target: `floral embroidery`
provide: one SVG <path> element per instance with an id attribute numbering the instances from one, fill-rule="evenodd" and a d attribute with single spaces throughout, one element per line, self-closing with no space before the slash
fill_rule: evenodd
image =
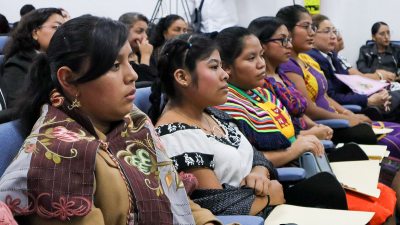
<path id="1" fill-rule="evenodd" d="M 55 89 L 54 88 L 50 94 L 50 101 L 52 105 L 52 106 L 57 107 L 61 106 L 64 102 L 65 98 Z"/>
<path id="2" fill-rule="evenodd" d="M 73 216 L 82 216 L 87 214 L 91 209 L 92 204 L 91 201 L 83 197 L 71 197 L 68 202 L 68 197 L 62 196 L 59 198 L 58 203 L 54 201 L 49 193 L 41 193 L 36 199 L 32 194 L 28 193 L 27 195 L 30 203 L 27 207 L 21 207 L 21 199 L 18 198 L 14 199 L 9 195 L 6 196 L 5 202 L 12 212 L 17 215 L 29 215 L 36 211 L 38 215 L 45 218 L 57 218 L 63 221 L 68 219 Z M 46 203 L 50 200 L 51 202 L 51 208 L 56 210 L 52 212 L 47 210 L 42 204 Z M 78 202 L 83 204 L 78 204 Z M 76 207 L 77 204 L 79 207 Z"/>
<path id="3" fill-rule="evenodd" d="M 80 136 L 84 136 L 77 133 L 67 130 L 65 127 L 61 126 L 56 126 L 58 127 L 51 128 L 51 135 L 59 140 L 66 142 L 75 142 L 80 140 Z"/>
<path id="4" fill-rule="evenodd" d="M 67 200 L 68 198 L 64 196 L 61 196 L 58 202 L 52 201 L 51 204 L 52 208 L 56 211 L 51 212 L 46 209 L 42 206 L 39 205 L 37 209 L 37 214 L 45 218 L 57 218 L 63 221 L 65 221 L 72 216 L 82 216 L 87 214 L 91 209 L 91 202 L 87 199 L 83 197 L 71 197 L 69 201 Z M 46 202 L 43 200 L 40 199 L 52 196 L 48 193 L 43 193 L 38 196 L 37 200 L 39 201 Z M 82 204 L 76 204 L 79 200 Z M 77 208 L 76 205 L 80 205 Z"/>
<path id="5" fill-rule="evenodd" d="M 76 157 L 78 153 L 77 149 L 73 148 L 70 149 L 70 156 L 65 156 L 61 155 L 52 151 L 48 148 L 52 143 L 52 138 L 64 142 L 71 142 L 69 143 L 76 142 L 81 140 L 85 140 L 92 141 L 96 139 L 93 137 L 88 137 L 83 130 L 79 130 L 78 129 L 79 133 L 68 130 L 65 126 L 58 126 L 52 127 L 47 129 L 44 133 L 35 134 L 31 134 L 27 139 L 24 145 L 24 151 L 28 153 L 32 152 L 33 153 L 38 153 L 37 145 L 39 144 L 46 149 L 45 156 L 47 159 L 51 160 L 56 164 L 61 163 L 62 159 L 71 159 Z M 56 117 L 55 117 L 43 123 L 42 127 L 54 124 L 64 122 L 72 122 L 72 119 L 67 118 L 66 120 L 55 122 Z M 38 138 L 36 145 L 29 141 L 34 138 Z"/>
<path id="6" fill-rule="evenodd" d="M 21 207 L 21 199 L 17 198 L 14 199 L 9 195 L 6 196 L 5 203 L 10 209 L 14 214 L 21 215 L 28 215 L 35 211 L 35 199 L 32 194 L 28 193 L 27 192 L 28 199 L 32 200 L 30 204 L 29 202 L 29 205 L 25 207 Z"/>

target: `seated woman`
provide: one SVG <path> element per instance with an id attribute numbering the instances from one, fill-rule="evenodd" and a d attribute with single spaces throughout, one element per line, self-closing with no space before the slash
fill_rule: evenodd
<path id="1" fill-rule="evenodd" d="M 300 157 L 304 152 L 311 151 L 317 155 L 324 154 L 324 148 L 316 137 L 312 135 L 306 135 L 296 138 L 295 130 L 290 116 L 278 98 L 265 88 L 260 88 L 264 85 L 265 69 L 265 64 L 263 56 L 264 52 L 257 37 L 244 28 L 240 27 L 233 27 L 222 30 L 216 38 L 221 49 L 221 56 L 225 70 L 229 75 L 229 91 L 227 103 L 216 107 L 227 113 L 237 120 L 241 129 L 255 148 L 263 152 L 266 158 L 270 160 L 277 167 L 283 166 Z"/>
<path id="2" fill-rule="evenodd" d="M 264 55 L 263 49 L 258 39 L 244 28 L 236 27 L 225 29 L 218 34 L 217 40 L 221 48 L 221 56 L 225 69 L 229 75 L 229 91 L 227 103 L 226 104 L 216 107 L 225 111 L 237 120 L 245 134 L 249 139 L 251 143 L 262 150 L 265 156 L 272 161 L 275 165 L 279 166 L 298 158 L 303 151 L 312 150 L 320 143 L 315 137 L 308 142 L 304 139 L 312 136 L 298 136 L 297 140 L 292 143 L 289 142 L 295 140 L 294 133 L 294 129 L 291 123 L 290 117 L 273 94 L 266 89 L 257 87 L 263 85 L 264 81 L 265 67 L 263 55 Z M 394 192 L 389 188 L 382 185 L 382 200 L 387 196 L 395 199 Z M 391 202 L 388 206 L 390 207 L 395 203 Z M 350 204 L 353 210 L 357 208 Z"/>
<path id="3" fill-rule="evenodd" d="M 23 85 L 29 69 L 36 55 L 40 52 L 45 52 L 47 49 L 51 38 L 59 26 L 64 23 L 61 11 L 55 8 L 41 8 L 33 11 L 23 17 L 16 28 L 11 32 L 10 41 L 6 44 L 4 52 L 5 53 L 3 69 L 2 86 L 1 88 L 6 96 L 6 103 L 8 108 L 14 107 L 18 99 L 17 96 Z"/>
<path id="4" fill-rule="evenodd" d="M 129 60 L 132 50 L 127 40 L 128 32 L 124 25 L 113 20 L 86 15 L 70 20 L 58 29 L 51 41 L 46 54 L 39 54 L 32 67 L 25 94 L 28 96 L 21 106 L 21 117 L 29 134 L 17 156 L 5 172 L 0 181 L 0 200 L 5 202 L 22 224 L 83 224 L 87 225 L 160 224 L 195 224 L 184 187 L 171 161 L 164 152 L 163 147 L 148 117 L 132 105 L 135 95 L 135 83 L 137 75 L 131 66 Z M 218 223 L 209 211 L 201 211 L 198 206 L 191 204 L 197 215 L 197 224 Z M 193 185 L 193 179 L 187 179 L 186 184 Z"/>
<path id="5" fill-rule="evenodd" d="M 155 65 L 158 60 L 161 49 L 165 42 L 179 35 L 187 32 L 188 25 L 182 17 L 178 15 L 172 14 L 160 19 L 156 26 L 151 30 L 150 35 L 150 43 L 154 46 L 153 56 L 153 60 L 150 65 Z"/>
<path id="6" fill-rule="evenodd" d="M 132 65 L 133 69 L 137 72 L 138 76 L 137 82 L 146 81 L 154 81 L 157 76 L 157 71 L 155 67 L 150 67 L 150 61 L 153 50 L 153 46 L 149 43 L 147 33 L 149 20 L 145 16 L 139 13 L 130 12 L 124 14 L 120 16 L 119 21 L 125 24 L 129 30 L 129 36 L 128 40 L 132 49 L 135 54 L 132 55 Z"/>
<path id="7" fill-rule="evenodd" d="M 348 69 L 343 68 L 337 55 L 334 51 L 335 46 L 338 41 L 338 33 L 328 17 L 321 15 L 315 15 L 313 18 L 313 23 L 317 28 L 314 38 L 314 48 L 307 52 L 320 66 L 320 69 L 323 71 L 328 83 L 328 95 L 340 104 L 354 104 L 363 107 L 366 113 L 373 110 L 369 107 L 375 107 L 379 110 L 375 114 L 380 112 L 382 113 L 377 115 L 382 119 L 382 115 L 386 115 L 385 118 L 395 117 L 399 115 L 390 116 L 398 109 L 400 99 L 397 99 L 392 103 L 393 98 L 398 98 L 400 93 L 395 93 L 389 92 L 385 89 L 369 96 L 355 93 L 345 84 L 336 77 L 335 74 L 349 74 Z"/>
<path id="8" fill-rule="evenodd" d="M 393 81 L 398 79 L 399 70 L 400 66 L 399 62 L 400 58 L 400 47 L 391 43 L 390 37 L 390 30 L 388 25 L 384 22 L 377 22 L 372 25 L 371 31 L 372 39 L 375 43 L 362 46 L 360 49 L 359 57 L 357 61 L 357 69 L 363 73 L 375 73 L 381 80 L 385 79 L 386 80 Z"/>
<path id="9" fill-rule="evenodd" d="M 345 119 L 349 121 L 351 128 L 344 131 L 337 131 L 346 133 L 340 137 L 354 142 L 369 144 L 374 137 L 373 135 L 365 139 L 364 133 L 372 129 L 365 125 L 364 122 L 371 123 L 372 121 L 364 115 L 360 114 L 355 114 L 345 108 L 328 96 L 326 92 L 328 88 L 326 79 L 320 69 L 318 64 L 309 56 L 303 53 L 310 50 L 313 46 L 314 32 L 315 28 L 313 27 L 311 17 L 305 8 L 300 6 L 294 6 L 294 8 L 283 8 L 277 15 L 285 24 L 288 28 L 293 38 L 293 46 L 291 58 L 288 62 L 280 65 L 286 76 L 295 84 L 297 88 L 307 100 L 308 106 L 305 113 L 313 120 L 324 119 Z M 394 132 L 378 137 L 378 144 L 387 144 L 392 156 L 400 156 L 400 151 L 396 135 L 399 132 L 395 131 Z M 378 127 L 389 126 L 396 130 L 396 124 L 390 123 L 385 124 L 380 122 L 373 124 Z M 358 135 L 354 130 L 360 132 Z"/>
<path id="10" fill-rule="evenodd" d="M 191 196 L 200 205 L 211 210 L 215 214 L 231 214 L 267 216 L 272 206 L 284 203 L 286 196 L 289 203 L 295 203 L 308 206 L 335 207 L 347 207 L 344 201 L 343 191 L 331 174 L 322 173 L 304 181 L 295 188 L 290 188 L 286 190 L 284 198 L 281 184 L 276 179 L 276 173 L 271 163 L 259 152 L 254 149 L 228 115 L 220 111 L 209 107 L 221 104 L 226 101 L 228 90 L 227 80 L 229 76 L 221 69 L 221 61 L 216 43 L 203 36 L 191 36 L 185 35 L 167 43 L 163 49 L 158 65 L 162 87 L 153 90 L 164 90 L 168 96 L 168 101 L 162 114 L 157 123 L 157 130 L 161 138 L 167 146 L 167 153 L 173 160 L 178 171 L 189 171 L 195 175 L 199 183 L 198 187 Z M 160 92 L 154 92 L 152 96 L 153 112 L 160 111 L 159 102 Z M 315 182 L 320 179 L 324 179 L 317 182 L 332 187 L 334 192 L 327 192 L 322 188 L 304 188 L 311 186 L 316 187 Z M 334 204 L 329 196 L 336 195 Z M 154 119 L 158 119 L 159 113 L 153 113 Z"/>
<path id="11" fill-rule="evenodd" d="M 260 17 L 251 22 L 248 29 L 260 40 L 264 51 L 263 57 L 266 64 L 266 73 L 264 87 L 271 91 L 282 103 L 288 111 L 292 119 L 294 127 L 300 135 L 316 135 L 320 140 L 331 139 L 333 134 L 333 130 L 325 125 L 317 124 L 304 114 L 307 107 L 307 102 L 306 100 L 279 68 L 279 65 L 289 60 L 292 47 L 291 40 L 289 33 L 285 25 L 279 20 L 274 17 Z"/>

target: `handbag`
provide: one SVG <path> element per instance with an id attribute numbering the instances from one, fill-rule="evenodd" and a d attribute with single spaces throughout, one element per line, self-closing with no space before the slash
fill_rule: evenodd
<path id="1" fill-rule="evenodd" d="M 305 170 L 306 174 L 306 178 L 312 177 L 313 176 L 321 172 L 327 172 L 333 175 L 334 175 L 328 159 L 325 153 L 321 156 L 315 156 L 313 153 L 309 152 L 304 152 L 299 159 L 300 168 L 301 167 Z"/>

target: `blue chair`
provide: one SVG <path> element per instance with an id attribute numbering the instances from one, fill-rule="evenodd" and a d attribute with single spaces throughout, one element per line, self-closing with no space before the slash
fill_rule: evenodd
<path id="1" fill-rule="evenodd" d="M 7 42 L 9 38 L 9 36 L 0 36 L 0 55 L 4 54 L 3 49 L 4 51 L 4 47 Z"/>
<path id="2" fill-rule="evenodd" d="M 151 87 L 145 87 L 141 88 L 137 88 L 136 91 L 135 95 L 134 104 L 142 111 L 147 114 L 151 106 L 151 104 L 149 99 L 151 92 Z"/>
<path id="3" fill-rule="evenodd" d="M 0 148 L 1 152 L 0 163 L 0 176 L 1 176 L 17 154 L 22 145 L 25 138 L 22 134 L 21 131 L 21 124 L 19 120 L 15 120 L 10 122 L 0 124 L 0 142 L 2 147 Z"/>
<path id="4" fill-rule="evenodd" d="M 246 216 L 242 215 L 238 216 L 234 216 L 228 215 L 230 216 L 217 216 L 217 217 L 223 224 L 238 223 L 242 225 L 262 225 L 264 224 L 264 220 L 262 217 L 254 216 Z"/>

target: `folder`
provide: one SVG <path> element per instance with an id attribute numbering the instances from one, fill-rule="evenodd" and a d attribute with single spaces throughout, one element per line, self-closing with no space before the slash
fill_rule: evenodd
<path id="1" fill-rule="evenodd" d="M 285 204 L 277 206 L 270 214 L 265 221 L 264 225 L 279 225 L 286 224 L 309 225 L 365 225 L 370 221 L 374 214 L 374 212 L 365 212 L 357 211 L 341 210 L 327 209 L 304 207 Z"/>
<path id="2" fill-rule="evenodd" d="M 335 175 L 338 180 L 342 185 L 346 189 L 350 190 L 366 195 L 378 198 L 380 194 L 380 190 L 377 188 L 380 170 L 379 160 L 363 160 L 361 161 L 355 161 L 335 162 L 330 164 Z"/>

